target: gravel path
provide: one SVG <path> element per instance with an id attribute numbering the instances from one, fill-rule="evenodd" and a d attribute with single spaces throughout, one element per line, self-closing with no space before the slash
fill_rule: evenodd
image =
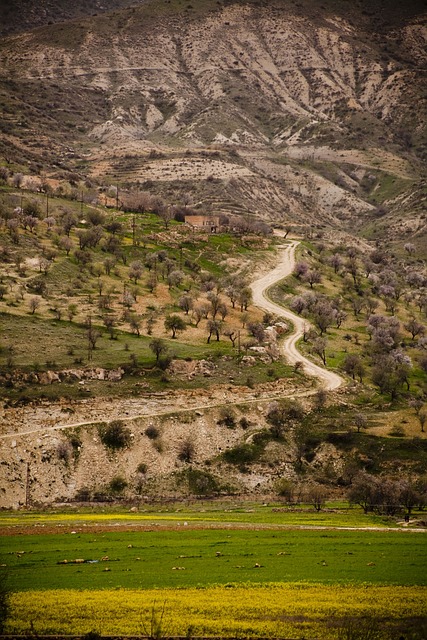
<path id="1" fill-rule="evenodd" d="M 282 353 L 290 364 L 294 364 L 299 361 L 303 363 L 304 369 L 307 374 L 318 378 L 325 390 L 335 390 L 345 382 L 338 374 L 327 370 L 315 364 L 299 352 L 296 345 L 303 334 L 304 328 L 308 326 L 308 322 L 286 309 L 271 301 L 268 296 L 269 288 L 292 273 L 295 265 L 295 251 L 299 241 L 292 240 L 289 244 L 283 247 L 280 262 L 276 268 L 269 272 L 263 277 L 257 280 L 251 285 L 254 303 L 259 307 L 273 313 L 277 316 L 290 320 L 294 326 L 295 332 L 286 339 L 281 346 Z"/>

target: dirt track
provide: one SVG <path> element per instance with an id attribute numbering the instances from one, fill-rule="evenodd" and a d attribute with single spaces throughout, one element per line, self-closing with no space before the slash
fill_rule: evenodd
<path id="1" fill-rule="evenodd" d="M 332 390 L 336 389 L 342 385 L 344 381 L 340 376 L 317 365 L 312 362 L 298 351 L 297 346 L 298 340 L 302 337 L 304 329 L 308 325 L 307 321 L 271 301 L 268 296 L 268 289 L 277 282 L 287 277 L 292 273 L 295 263 L 295 250 L 300 242 L 294 240 L 282 249 L 281 260 L 277 267 L 268 273 L 263 277 L 257 280 L 251 285 L 254 303 L 259 307 L 271 312 L 292 322 L 295 329 L 294 333 L 285 340 L 281 346 L 281 351 L 289 363 L 294 364 L 298 361 L 303 363 L 305 372 L 320 379 L 323 387 L 328 390 Z"/>

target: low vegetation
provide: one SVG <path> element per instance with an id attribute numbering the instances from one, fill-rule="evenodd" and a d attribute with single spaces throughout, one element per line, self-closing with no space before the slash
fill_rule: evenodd
<path id="1" fill-rule="evenodd" d="M 11 614 L 6 621 L 5 630 L 10 633 L 67 634 L 96 632 L 103 635 L 139 635 L 154 617 L 163 620 L 160 636 L 193 634 L 198 636 L 273 635 L 300 637 L 311 634 L 334 640 L 356 623 L 378 629 L 378 638 L 389 640 L 404 630 L 414 640 L 421 640 L 424 628 L 425 572 L 425 546 L 422 534 L 389 530 L 386 520 L 374 515 L 364 515 L 362 509 L 347 511 L 338 505 L 323 514 L 289 511 L 280 507 L 252 504 L 222 507 L 214 503 L 188 508 L 170 505 L 168 509 L 147 508 L 146 513 L 110 512 L 54 513 L 43 515 L 44 532 L 19 535 L 19 547 L 15 535 L 0 538 L 0 561 L 7 564 Z M 23 515 L 3 514 L 1 524 L 40 522 L 40 516 L 31 512 L 26 519 Z M 364 527 L 376 523 L 377 531 L 348 529 L 348 525 Z M 297 523 L 321 529 L 294 528 Z M 63 533 L 51 532 L 61 522 Z M 51 600 L 56 606 L 45 608 Z M 221 616 L 216 615 L 221 602 Z"/>

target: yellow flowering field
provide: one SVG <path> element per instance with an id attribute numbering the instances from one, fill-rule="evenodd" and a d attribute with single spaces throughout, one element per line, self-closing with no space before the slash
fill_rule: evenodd
<path id="1" fill-rule="evenodd" d="M 156 624 L 162 635 L 242 637 L 280 637 L 333 639 L 337 637 L 334 625 L 341 617 L 370 615 L 390 621 L 403 621 L 426 615 L 427 589 L 422 587 L 359 585 L 344 586 L 297 583 L 275 583 L 266 585 L 239 584 L 205 588 L 94 591 L 88 590 L 29 591 L 12 594 L 12 612 L 6 632 L 24 635 L 29 632 L 43 634 L 85 634 L 92 630 L 104 635 L 151 635 Z"/>

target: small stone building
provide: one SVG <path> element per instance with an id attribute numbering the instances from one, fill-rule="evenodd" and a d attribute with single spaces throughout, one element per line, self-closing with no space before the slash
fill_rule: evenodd
<path id="1" fill-rule="evenodd" d="M 185 215 L 185 223 L 197 229 L 203 230 L 211 233 L 215 233 L 218 231 L 220 224 L 220 220 L 219 216 L 215 215 Z"/>

